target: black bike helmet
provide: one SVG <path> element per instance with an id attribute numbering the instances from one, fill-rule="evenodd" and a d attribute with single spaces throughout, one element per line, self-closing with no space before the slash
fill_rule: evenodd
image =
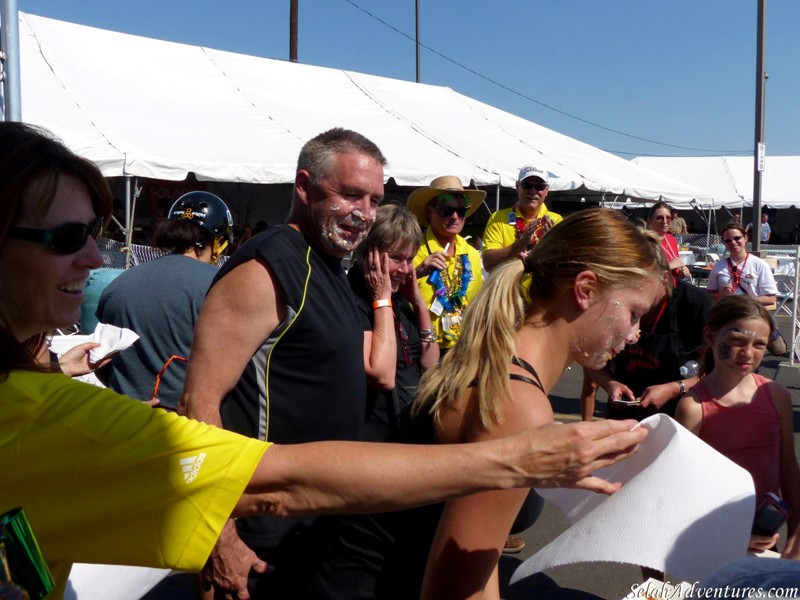
<path id="1" fill-rule="evenodd" d="M 211 193 L 203 191 L 191 191 L 179 197 L 169 210 L 168 215 L 169 220 L 188 220 L 201 226 L 216 238 L 224 237 L 226 241 L 230 241 L 233 222 L 231 214 L 225 203 L 217 196 Z"/>

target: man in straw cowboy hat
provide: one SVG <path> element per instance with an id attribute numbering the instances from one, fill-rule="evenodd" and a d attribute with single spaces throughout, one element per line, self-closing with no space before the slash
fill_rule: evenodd
<path id="1" fill-rule="evenodd" d="M 440 176 L 433 180 L 430 185 L 413 191 L 408 198 L 408 208 L 416 217 L 421 226 L 427 228 L 422 244 L 414 259 L 414 263 L 421 292 L 431 311 L 432 322 L 440 349 L 446 350 L 452 347 L 458 339 L 459 325 L 461 313 L 482 284 L 481 256 L 460 234 L 468 217 L 472 215 L 485 200 L 486 192 L 478 190 L 465 189 L 457 176 Z"/>
<path id="2" fill-rule="evenodd" d="M 485 268 L 490 271 L 505 261 L 513 259 L 527 252 L 534 247 L 540 238 L 556 224 L 562 220 L 562 216 L 548 210 L 545 204 L 549 189 L 549 176 L 547 170 L 533 164 L 527 164 L 521 168 L 516 185 L 518 199 L 513 207 L 495 212 L 487 224 L 483 239 L 483 259 Z"/>

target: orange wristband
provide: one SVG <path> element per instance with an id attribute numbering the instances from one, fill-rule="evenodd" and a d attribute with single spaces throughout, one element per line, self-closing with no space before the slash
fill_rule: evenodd
<path id="1" fill-rule="evenodd" d="M 372 305 L 372 309 L 375 310 L 382 307 L 392 307 L 392 303 L 391 299 L 378 299 L 380 300 L 375 300 Z"/>

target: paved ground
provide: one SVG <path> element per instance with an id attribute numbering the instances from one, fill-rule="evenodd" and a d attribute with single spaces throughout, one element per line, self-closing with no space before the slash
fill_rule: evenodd
<path id="1" fill-rule="evenodd" d="M 505 600 L 518 600 L 535 598 L 539 600 L 622 599 L 630 592 L 631 586 L 643 580 L 640 570 L 636 566 L 608 563 L 590 563 L 555 568 L 525 580 L 512 587 L 504 586 L 501 594 Z M 569 525 L 561 511 L 546 503 L 545 510 L 533 527 L 521 534 L 526 543 L 524 550 L 517 555 L 501 557 L 501 581 L 507 582 L 518 565 L 556 537 Z M 582 379 L 582 371 L 578 366 L 573 366 L 565 374 L 549 396 L 559 421 L 580 420 L 580 409 L 578 400 Z M 171 577 L 150 594 L 146 596 L 147 600 L 189 600 L 194 597 L 191 591 L 191 578 L 182 575 Z M 794 408 L 795 447 L 800 459 L 800 389 L 791 389 Z M 774 380 L 780 363 L 786 360 L 768 356 L 759 372 Z M 788 317 L 778 317 L 779 325 L 789 343 L 791 326 Z M 600 390 L 597 400 L 596 416 L 604 413 L 605 393 Z M 785 375 L 789 371 L 785 365 L 780 368 Z M 784 383 L 794 378 L 790 375 Z"/>

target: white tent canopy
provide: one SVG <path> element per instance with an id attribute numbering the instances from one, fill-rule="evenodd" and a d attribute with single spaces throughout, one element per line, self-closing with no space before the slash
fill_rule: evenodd
<path id="1" fill-rule="evenodd" d="M 199 180 L 260 183 L 287 183 L 294 180 L 295 160 L 304 141 L 335 125 L 357 130 L 376 142 L 390 161 L 385 173 L 400 185 L 425 185 L 442 173 L 458 175 L 466 184 L 513 186 L 520 166 L 533 160 L 550 171 L 553 191 L 583 189 L 641 199 L 685 203 L 694 198 L 709 201 L 710 194 L 445 88 L 243 55 L 117 33 L 20 13 L 22 120 L 48 127 L 75 151 L 97 163 L 106 176 L 128 175 L 181 181 L 192 171 Z"/>
<path id="2" fill-rule="evenodd" d="M 754 161 L 752 157 L 638 157 L 631 161 L 669 177 L 677 177 L 690 184 L 709 191 L 713 196 L 715 206 L 740 207 L 753 205 Z M 795 179 L 800 171 L 800 156 L 766 156 L 765 161 L 765 169 L 762 174 L 761 205 L 773 208 L 783 208 L 800 205 Z"/>

